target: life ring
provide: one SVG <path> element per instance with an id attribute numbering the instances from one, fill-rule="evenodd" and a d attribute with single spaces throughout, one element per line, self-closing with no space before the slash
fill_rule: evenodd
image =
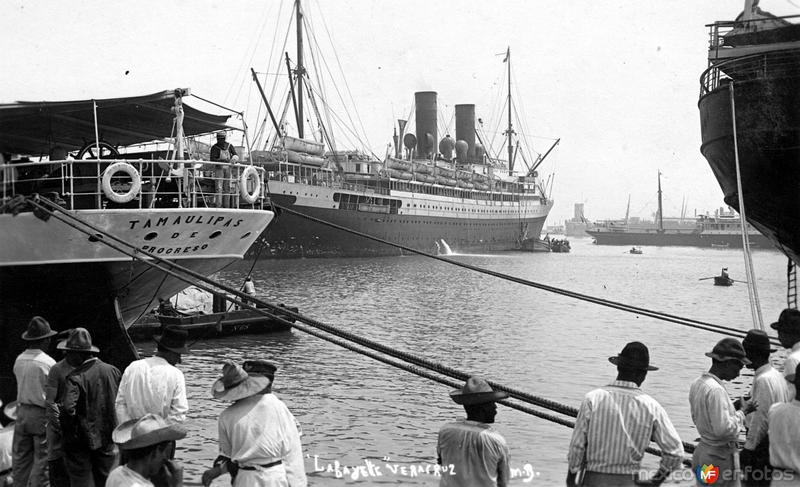
<path id="1" fill-rule="evenodd" d="M 117 162 L 110 165 L 104 172 L 102 180 L 102 188 L 105 195 L 109 200 L 118 203 L 127 203 L 134 199 L 139 193 L 141 189 L 141 179 L 138 171 L 131 165 L 125 162 Z M 111 178 L 118 172 L 122 172 L 128 175 L 131 179 L 131 185 L 128 191 L 124 193 L 119 193 L 115 192 L 111 184 Z"/>
<path id="2" fill-rule="evenodd" d="M 261 193 L 261 180 L 257 170 L 254 166 L 247 166 L 243 171 L 240 177 L 239 186 L 241 198 L 248 204 L 253 204 L 259 197 Z M 247 184 L 252 177 L 254 184 L 254 188 L 251 194 L 248 190 Z"/>

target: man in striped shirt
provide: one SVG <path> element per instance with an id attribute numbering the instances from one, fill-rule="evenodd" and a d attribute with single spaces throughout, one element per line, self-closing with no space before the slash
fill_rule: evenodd
<path id="1" fill-rule="evenodd" d="M 709 370 L 693 382 L 690 388 L 689 399 L 692 419 L 700 435 L 700 439 L 693 454 L 692 468 L 697 478 L 697 485 L 705 485 L 709 482 L 701 476 L 704 465 L 718 467 L 717 478 L 714 482 L 715 486 L 739 486 L 741 474 L 738 467 L 739 463 L 737 441 L 746 414 L 755 410 L 759 406 L 755 400 L 745 403 L 742 410 L 737 410 L 730 398 L 722 381 L 730 381 L 738 377 L 743 366 L 750 363 L 740 342 L 733 338 L 724 338 L 717 343 L 711 352 L 705 354 L 712 359 L 712 365 Z"/>
<path id="2" fill-rule="evenodd" d="M 669 473 L 680 466 L 682 458 L 682 443 L 673 425 L 662 406 L 654 399 L 639 389 L 649 371 L 658 369 L 649 364 L 649 349 L 641 342 L 632 342 L 627 344 L 617 356 L 609 357 L 609 361 L 618 367 L 617 379 L 609 385 L 594 390 L 586 394 L 579 411 L 569 448 L 568 459 L 569 470 L 566 481 L 568 486 L 574 486 L 579 472 L 584 471 L 582 486 L 624 486 L 640 484 L 659 485 Z M 637 481 L 635 477 L 646 449 L 653 439 L 663 451 L 659 471 L 649 480 Z"/>

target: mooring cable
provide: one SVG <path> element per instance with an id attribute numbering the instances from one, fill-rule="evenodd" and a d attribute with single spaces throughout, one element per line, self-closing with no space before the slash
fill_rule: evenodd
<path id="1" fill-rule="evenodd" d="M 538 289 L 547 291 L 619 310 L 642 315 L 694 328 L 740 338 L 746 337 L 747 332 L 737 328 L 719 325 L 643 308 L 618 302 L 595 297 L 580 293 L 532 281 L 468 264 L 419 250 L 364 233 L 273 203 L 274 207 L 286 212 L 342 231 L 409 252 L 477 272 Z M 780 345 L 777 337 L 769 336 L 770 340 L 773 344 Z"/>
<path id="2" fill-rule="evenodd" d="M 134 251 L 130 252 L 101 238 L 97 240 L 116 250 L 183 281 L 215 295 L 221 295 L 218 291 L 192 280 L 136 254 L 142 254 L 167 265 L 201 281 L 224 290 L 242 299 L 247 299 L 275 311 L 299 319 L 310 326 L 320 325 L 332 334 L 342 333 L 352 335 L 334 327 L 303 316 L 288 310 L 245 294 L 235 289 L 212 280 L 180 265 L 144 251 L 93 225 L 69 213 L 60 211 L 60 215 L 53 210 L 42 205 L 35 198 L 31 203 L 51 216 L 84 234 L 91 236 L 105 235 Z M 228 300 L 271 318 L 285 325 L 292 326 L 312 335 L 408 371 L 455 387 L 459 385 L 433 376 L 414 367 L 392 361 L 355 347 L 348 343 L 326 336 L 311 328 L 293 323 L 280 316 L 274 315 L 257 306 L 223 295 Z M 504 390 L 519 400 L 530 402 L 532 398 L 545 408 L 557 407 L 556 411 L 569 415 L 574 408 L 508 388 L 493 382 L 499 390 Z M 505 401 L 501 401 L 502 404 L 559 424 L 574 427 L 573 422 Z M 432 363 L 362 338 L 353 337 L 386 350 L 389 355 L 395 353 L 412 358 L 422 363 Z M 447 371 L 465 377 L 464 373 L 434 363 L 434 370 L 445 376 Z M 95 234 L 67 221 L 61 215 L 65 216 L 95 232 Z M 684 442 L 684 451 L 691 453 L 695 445 Z M 647 451 L 657 455 L 662 454 L 659 450 L 648 447 Z M 55 208 L 61 209 L 45 198 L 40 198 Z"/>

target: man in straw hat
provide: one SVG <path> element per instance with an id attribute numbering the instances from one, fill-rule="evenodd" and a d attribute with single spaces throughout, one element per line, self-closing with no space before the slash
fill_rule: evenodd
<path id="1" fill-rule="evenodd" d="M 786 402 L 790 400 L 788 384 L 783 375 L 772 367 L 769 361 L 770 354 L 777 351 L 771 347 L 768 335 L 763 330 L 750 329 L 742 343 L 747 357 L 751 363 L 747 366 L 755 371 L 750 396 L 758 405 L 757 409 L 747 417 L 749 421 L 745 445 L 740 454 L 743 479 L 743 485 L 750 486 L 769 485 L 769 442 L 767 432 L 767 414 L 772 404 Z"/>
<path id="2" fill-rule="evenodd" d="M 162 335 L 153 337 L 158 347 L 154 356 L 141 359 L 130 363 L 124 371 L 116 399 L 116 411 L 118 423 L 122 423 L 131 419 L 138 419 L 149 413 L 156 414 L 172 422 L 185 422 L 188 405 L 184 374 L 175 366 L 181 362 L 181 355 L 189 352 L 186 346 L 188 332 L 174 327 L 166 327 Z"/>
<path id="3" fill-rule="evenodd" d="M 583 486 L 611 485 L 620 486 L 635 485 L 635 476 L 639 469 L 642 458 L 651 440 L 655 441 L 663 451 L 659 469 L 651 479 L 639 481 L 640 484 L 659 485 L 664 481 L 668 474 L 681 466 L 683 447 L 679 436 L 662 406 L 654 399 L 640 389 L 649 371 L 659 370 L 650 364 L 648 347 L 639 342 L 629 342 L 619 354 L 608 359 L 617 369 L 616 380 L 608 385 L 591 391 L 585 396 L 578 413 L 569 448 L 567 486 L 576 485 L 577 474 L 583 470 Z"/>
<path id="4" fill-rule="evenodd" d="M 740 486 L 739 455 L 736 441 L 743 424 L 745 415 L 757 408 L 756 400 L 745 403 L 743 410 L 737 410 L 732 402 L 722 381 L 729 381 L 737 378 L 743 366 L 750 363 L 740 342 L 733 338 L 724 338 L 715 345 L 712 351 L 704 354 L 712 359 L 712 364 L 709 370 L 692 383 L 689 394 L 689 400 L 692 419 L 700 435 L 700 440 L 693 453 L 692 466 L 698 485 L 707 485 L 707 480 L 702 467 L 712 465 L 718 468 L 718 479 L 714 481 L 716 486 Z"/>
<path id="5" fill-rule="evenodd" d="M 15 425 L 13 445 L 13 476 L 18 485 L 26 485 L 49 486 L 46 432 L 46 381 L 51 368 L 56 362 L 44 351 L 49 349 L 51 338 L 56 334 L 45 319 L 39 316 L 33 316 L 21 338 L 28 343 L 26 350 L 17 357 L 13 367 L 13 371 L 17 382 L 17 400 L 19 405 Z"/>
<path id="6" fill-rule="evenodd" d="M 305 473 L 293 471 L 291 477 L 283 460 L 284 452 L 302 449 L 294 418 L 285 406 L 272 394 L 263 393 L 272 380 L 263 375 L 249 374 L 238 364 L 228 361 L 223 365 L 222 377 L 215 382 L 212 388 L 212 397 L 221 400 L 234 402 L 221 413 L 219 420 L 219 447 L 220 455 L 214 463 L 214 467 L 206 471 L 202 477 L 203 484 L 208 486 L 213 479 L 226 472 L 231 473 L 234 487 L 253 486 L 303 486 L 307 484 Z"/>
<path id="7" fill-rule="evenodd" d="M 782 311 L 777 322 L 772 323 L 770 326 L 778 332 L 778 337 L 781 344 L 787 351 L 787 356 L 784 363 L 783 372 L 784 376 L 791 375 L 800 362 L 800 311 L 788 308 Z M 795 391 L 795 385 L 789 382 L 789 389 L 790 397 L 794 397 Z"/>
<path id="8" fill-rule="evenodd" d="M 116 452 L 112 438 L 112 432 L 117 425 L 114 407 L 114 403 L 121 374 L 117 368 L 100 360 L 96 355 L 100 351 L 92 342 L 90 333 L 84 328 L 74 328 L 67 339 L 59 343 L 58 348 L 65 351 L 66 360 L 76 368 L 68 375 L 60 418 L 63 434 L 64 458 L 72 486 L 103 486 L 116 460 Z"/>
<path id="9" fill-rule="evenodd" d="M 451 391 L 450 396 L 455 403 L 463 406 L 467 414 L 467 418 L 445 424 L 438 433 L 437 450 L 437 462 L 449 470 L 440 477 L 440 486 L 507 486 L 510 478 L 509 450 L 504 438 L 490 426 L 494 423 L 497 410 L 495 401 L 509 397 L 505 392 L 494 391 L 486 380 L 474 375 L 469 377 L 461 389 Z M 454 466 L 451 474 L 450 465 Z"/>
<path id="10" fill-rule="evenodd" d="M 770 409 L 768 415 L 768 425 L 770 461 L 773 468 L 771 475 L 773 486 L 782 485 L 800 485 L 800 448 L 798 448 L 798 440 L 800 436 L 800 392 L 797 392 L 792 401 L 774 404 Z M 800 364 L 785 379 L 795 385 L 796 391 L 800 391 Z M 783 479 L 787 482 L 779 482 Z"/>
<path id="11" fill-rule="evenodd" d="M 111 472 L 106 483 L 106 487 L 153 487 L 155 478 L 166 479 L 166 484 L 172 487 L 183 485 L 183 467 L 169 458 L 169 451 L 176 440 L 184 438 L 187 432 L 182 425 L 171 423 L 158 415 L 148 414 L 140 418 L 127 421 L 117 426 L 113 433 L 113 440 L 126 455 L 127 461 L 124 465 L 120 465 Z"/>

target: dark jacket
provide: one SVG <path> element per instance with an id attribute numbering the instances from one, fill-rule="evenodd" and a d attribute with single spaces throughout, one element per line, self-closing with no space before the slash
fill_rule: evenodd
<path id="1" fill-rule="evenodd" d="M 91 358 L 71 372 L 68 376 L 61 417 L 65 448 L 72 446 L 87 448 L 93 450 L 105 448 L 112 444 L 111 434 L 117 424 L 115 410 L 115 401 L 121 377 L 120 371 L 115 367 L 104 362 L 97 358 Z"/>

